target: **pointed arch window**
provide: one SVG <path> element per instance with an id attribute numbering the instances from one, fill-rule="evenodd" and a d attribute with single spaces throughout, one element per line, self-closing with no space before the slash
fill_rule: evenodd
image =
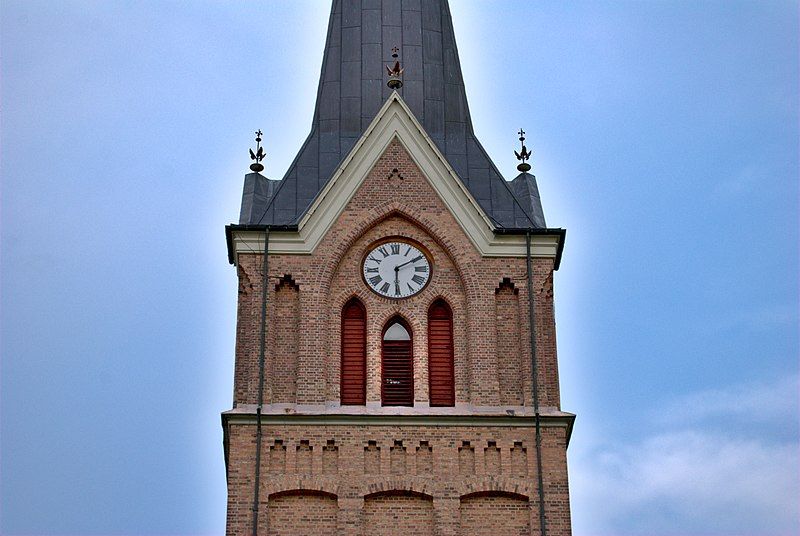
<path id="1" fill-rule="evenodd" d="M 440 299 L 434 302 L 429 309 L 428 318 L 428 352 L 429 374 L 429 393 L 431 406 L 455 406 L 454 379 L 453 326 L 452 317 L 452 310 L 446 302 Z"/>
<path id="2" fill-rule="evenodd" d="M 413 406 L 413 354 L 412 333 L 407 323 L 398 316 L 389 321 L 383 331 L 382 344 L 382 405 L 387 406 Z"/>
<path id="3" fill-rule="evenodd" d="M 340 394 L 342 405 L 365 405 L 366 401 L 366 310 L 360 300 L 353 298 L 344 305 L 342 312 L 341 348 L 341 366 L 340 373 L 341 377 Z"/>

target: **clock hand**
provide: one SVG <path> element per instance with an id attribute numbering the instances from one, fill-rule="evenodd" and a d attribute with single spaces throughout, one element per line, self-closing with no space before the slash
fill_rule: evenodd
<path id="1" fill-rule="evenodd" d="M 420 255 L 411 260 L 401 264 L 395 267 L 396 271 L 405 266 L 409 264 L 414 263 L 419 260 L 422 259 L 422 255 Z"/>

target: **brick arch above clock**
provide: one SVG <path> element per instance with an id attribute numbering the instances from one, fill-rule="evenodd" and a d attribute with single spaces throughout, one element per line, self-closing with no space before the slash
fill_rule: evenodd
<path id="1" fill-rule="evenodd" d="M 453 324 L 455 364 L 457 369 L 456 400 L 469 401 L 468 371 L 470 367 L 467 339 L 466 295 L 460 271 L 449 254 L 428 231 L 398 212 L 393 212 L 360 236 L 341 256 L 327 288 L 326 309 L 331 313 L 339 312 L 346 302 L 356 296 L 362 301 L 367 312 L 366 332 L 367 366 L 367 403 L 381 403 L 382 331 L 387 321 L 395 315 L 401 315 L 408 323 L 410 330 L 414 333 L 413 342 L 414 393 L 415 403 L 429 403 L 428 327 L 428 311 L 432 302 L 443 297 L 461 312 Z M 370 290 L 363 280 L 361 263 L 365 253 L 375 244 L 389 237 L 398 237 L 420 245 L 430 254 L 432 275 L 430 283 L 416 295 L 403 299 L 389 299 Z M 326 355 L 327 385 L 326 400 L 341 400 L 341 330 L 337 327 L 342 319 L 335 314 L 331 314 L 327 335 Z"/>
<path id="2" fill-rule="evenodd" d="M 427 239 L 436 243 L 444 254 L 448 256 L 456 269 L 462 282 L 470 277 L 462 266 L 474 262 L 477 257 L 477 253 L 460 230 L 456 233 L 444 233 L 440 231 L 444 222 L 432 218 L 412 206 L 396 201 L 376 205 L 367 212 L 347 221 L 347 230 L 337 236 L 330 244 L 324 260 L 322 269 L 318 271 L 319 283 L 322 288 L 329 288 L 332 280 L 343 259 L 350 254 L 354 245 L 362 241 L 364 237 L 388 220 L 401 218 L 422 231 Z"/>

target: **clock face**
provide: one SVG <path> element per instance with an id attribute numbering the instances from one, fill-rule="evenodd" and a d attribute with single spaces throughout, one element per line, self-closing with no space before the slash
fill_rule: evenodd
<path id="1" fill-rule="evenodd" d="M 429 282 L 431 275 L 431 264 L 426 254 L 412 244 L 398 240 L 380 244 L 371 250 L 364 259 L 362 269 L 365 282 L 374 291 L 383 296 L 391 298 L 404 298 L 412 296 L 420 292 Z"/>

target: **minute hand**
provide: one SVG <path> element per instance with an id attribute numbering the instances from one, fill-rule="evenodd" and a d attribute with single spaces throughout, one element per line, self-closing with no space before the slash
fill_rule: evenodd
<path id="1" fill-rule="evenodd" d="M 413 259 L 399 265 L 394 268 L 397 270 L 409 264 L 410 264 L 414 263 L 423 258 L 423 257 L 424 256 L 420 255 Z"/>

